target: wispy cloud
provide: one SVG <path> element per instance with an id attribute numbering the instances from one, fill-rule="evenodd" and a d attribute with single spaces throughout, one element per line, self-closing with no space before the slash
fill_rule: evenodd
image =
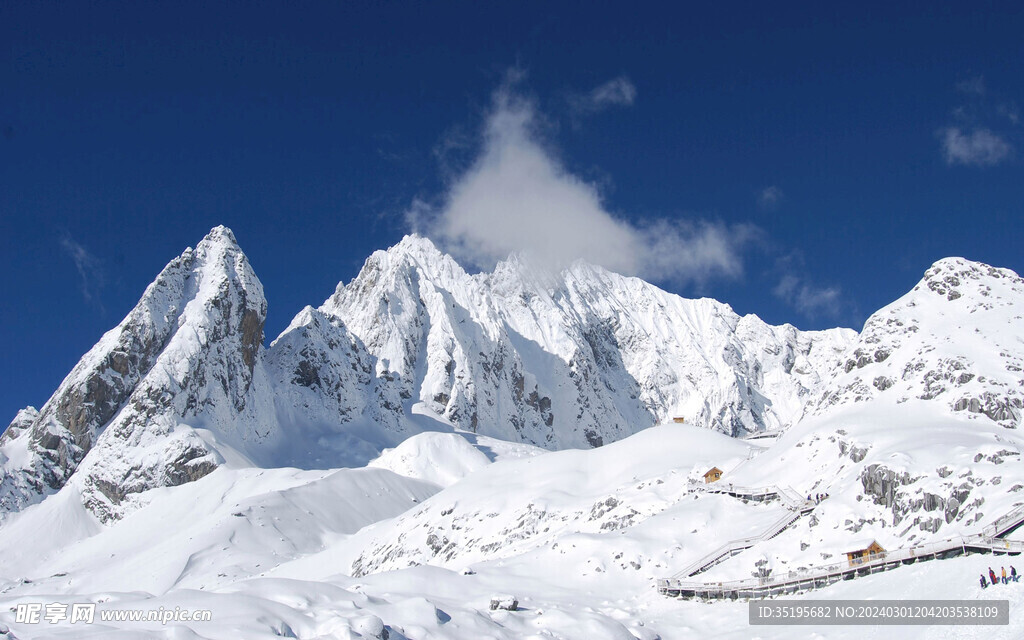
<path id="1" fill-rule="evenodd" d="M 767 211 L 775 211 L 785 196 L 783 192 L 779 187 L 773 185 L 765 188 L 760 191 L 757 198 L 759 207 Z"/>
<path id="2" fill-rule="evenodd" d="M 418 200 L 406 215 L 410 223 L 457 256 L 485 269 L 514 252 L 522 252 L 547 265 L 558 268 L 579 257 L 619 272 L 659 280 L 701 285 L 714 278 L 739 278 L 743 272 L 742 250 L 758 235 L 757 227 L 697 219 L 634 221 L 614 214 L 607 209 L 598 188 L 573 174 L 558 160 L 556 151 L 542 139 L 536 105 L 517 90 L 517 78 L 510 79 L 496 91 L 484 126 L 479 154 L 469 168 L 457 178 L 436 207 Z M 630 93 L 621 88 L 593 92 L 593 96 L 620 95 L 623 101 Z"/>
<path id="3" fill-rule="evenodd" d="M 957 164 L 979 166 L 994 166 L 1007 159 L 1012 155 L 1013 147 L 1005 139 L 985 128 L 980 128 L 967 132 L 958 127 L 946 127 L 940 134 L 945 159 L 948 164 L 953 165 Z"/>
<path id="4" fill-rule="evenodd" d="M 435 144 L 432 150 L 432 154 L 437 163 L 443 177 L 447 180 L 452 180 L 465 171 L 466 163 L 465 157 L 473 147 L 473 138 L 461 125 L 447 130 Z"/>
<path id="5" fill-rule="evenodd" d="M 80 289 L 84 299 L 89 302 L 93 301 L 95 296 L 103 285 L 103 274 L 100 260 L 83 246 L 74 240 L 68 233 L 64 233 L 59 239 L 59 243 L 64 252 L 71 258 L 80 276 Z"/>
<path id="6" fill-rule="evenodd" d="M 850 305 L 843 295 L 840 286 L 823 286 L 813 280 L 805 263 L 805 258 L 800 250 L 793 250 L 776 258 L 774 273 L 778 279 L 776 285 L 772 290 L 773 295 L 806 317 L 812 319 L 823 317 L 837 318 L 849 309 Z"/>
<path id="7" fill-rule="evenodd" d="M 841 290 L 837 287 L 817 287 L 807 283 L 803 278 L 792 274 L 782 276 L 777 286 L 773 290 L 774 295 L 792 306 L 799 312 L 811 318 L 820 316 L 837 317 L 841 310 Z"/>
<path id="8" fill-rule="evenodd" d="M 575 114 L 588 114 L 602 111 L 610 107 L 621 106 L 630 106 L 634 103 L 637 93 L 635 87 L 627 77 L 621 76 L 604 83 L 584 94 L 571 94 L 568 99 L 570 106 Z"/>
<path id="9" fill-rule="evenodd" d="M 1015 127 L 1019 121 L 1019 114 L 1012 101 L 1000 101 L 998 93 L 989 89 L 983 77 L 979 75 L 958 82 L 955 87 L 960 93 L 965 94 L 963 103 L 952 109 L 953 122 L 937 132 L 944 158 L 947 164 L 980 167 L 992 167 L 1013 157 L 1013 130 L 1005 131 L 1007 121 Z M 994 131 L 993 127 L 1005 129 L 1001 132 Z"/>
<path id="10" fill-rule="evenodd" d="M 983 96 L 987 92 L 985 81 L 983 76 L 978 75 L 968 78 L 957 83 L 956 87 L 958 91 L 969 94 Z"/>
<path id="11" fill-rule="evenodd" d="M 1014 125 L 1020 124 L 1020 114 L 1019 110 L 1015 104 L 1011 102 L 999 104 L 996 109 L 998 114 L 1006 118 Z"/>

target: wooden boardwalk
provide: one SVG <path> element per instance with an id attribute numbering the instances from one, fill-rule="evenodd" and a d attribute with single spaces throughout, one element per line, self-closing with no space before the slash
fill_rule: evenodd
<path id="1" fill-rule="evenodd" d="M 778 535 L 802 516 L 813 511 L 816 504 L 803 498 L 793 489 L 777 487 L 752 488 L 736 486 L 729 483 L 718 482 L 704 485 L 695 484 L 689 489 L 693 492 L 725 494 L 739 499 L 762 502 L 781 500 L 788 511 L 759 535 L 730 541 L 698 560 L 678 573 L 672 578 L 684 578 L 699 574 L 755 545 L 760 542 L 771 539 Z"/>
<path id="2" fill-rule="evenodd" d="M 762 536 L 734 541 L 686 568 L 675 577 L 658 581 L 658 592 L 671 597 L 708 600 L 765 598 L 820 588 L 839 582 L 923 561 L 953 557 L 970 553 L 987 553 L 1017 555 L 1024 552 L 1024 542 L 1006 540 L 1001 538 L 1024 524 L 1024 504 L 1001 517 L 975 535 L 947 539 L 909 548 L 884 553 L 873 559 L 859 563 L 843 562 L 763 577 L 721 582 L 702 582 L 687 579 L 705 570 L 766 538 Z M 723 550 L 734 544 L 735 552 Z M 773 531 L 779 523 L 775 523 L 765 533 Z M 775 537 L 787 524 L 768 537 Z"/>

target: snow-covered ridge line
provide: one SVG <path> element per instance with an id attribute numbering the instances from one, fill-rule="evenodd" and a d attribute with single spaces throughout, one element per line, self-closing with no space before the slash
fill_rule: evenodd
<path id="1" fill-rule="evenodd" d="M 863 336 L 846 329 L 804 333 L 789 325 L 771 326 L 710 299 L 689 300 L 579 261 L 559 274 L 541 272 L 517 255 L 497 265 L 493 272 L 471 276 L 427 239 L 410 235 L 389 250 L 374 252 L 353 282 L 340 286 L 319 308 L 305 307 L 267 349 L 262 336 L 267 304 L 261 286 L 231 231 L 218 226 L 195 247 L 169 263 L 126 319 L 97 343 L 40 411 L 23 410 L 0 440 L 0 514 L 20 510 L 73 481 L 91 510 L 103 519 L 118 518 L 135 509 L 136 497 L 153 488 L 192 482 L 222 465 L 315 468 L 361 466 L 418 432 L 456 430 L 552 450 L 606 445 L 673 418 L 734 436 L 785 429 L 802 415 L 817 418 L 873 395 L 904 400 L 911 394 L 940 399 L 951 411 L 1012 426 L 1019 421 L 1021 395 L 1016 385 L 1023 359 L 1002 328 L 1022 291 L 1015 273 L 957 259 L 936 263 L 916 291 L 872 317 Z M 978 318 L 995 319 L 995 342 L 950 341 L 943 325 L 926 332 L 912 311 L 933 308 L 963 324 Z M 1008 374 L 979 375 L 969 367 L 973 353 L 988 353 Z M 910 371 L 929 370 L 922 378 L 907 374 L 899 351 L 919 360 Z M 878 464 L 862 473 L 884 478 L 903 472 Z M 943 497 L 950 513 L 969 509 Z M 869 386 L 860 375 L 878 369 Z"/>
<path id="2" fill-rule="evenodd" d="M 21 411 L 0 441 L 0 510 L 18 511 L 77 478 L 89 506 L 105 519 L 130 511 L 133 496 L 153 487 L 193 481 L 222 464 L 313 467 L 359 466 L 420 430 L 459 428 L 482 435 L 553 449 L 596 446 L 613 442 L 678 414 L 695 424 L 735 435 L 784 427 L 795 417 L 855 335 L 852 331 L 800 332 L 790 326 L 772 327 L 710 299 L 685 300 L 646 283 L 579 262 L 559 274 L 541 271 L 515 255 L 489 273 L 472 276 L 425 238 L 409 235 L 389 250 L 374 252 L 356 279 L 336 291 L 319 309 L 304 308 L 268 349 L 262 345 L 267 303 L 261 285 L 229 228 L 216 226 L 197 246 L 168 263 L 126 318 L 85 355 L 42 409 Z"/>
<path id="3" fill-rule="evenodd" d="M 735 435 L 780 428 L 790 423 L 857 334 L 851 331 L 801 332 L 788 325 L 773 327 L 752 316 L 739 317 L 729 306 L 709 299 L 687 300 L 639 281 L 579 261 L 560 273 L 542 272 L 518 255 L 498 264 L 492 272 L 471 276 L 425 238 L 410 235 L 390 250 L 374 252 L 356 278 L 336 291 L 319 309 L 370 351 L 378 378 L 386 379 L 404 402 L 422 402 L 461 428 L 551 448 L 598 446 L 679 415 L 689 422 Z"/>

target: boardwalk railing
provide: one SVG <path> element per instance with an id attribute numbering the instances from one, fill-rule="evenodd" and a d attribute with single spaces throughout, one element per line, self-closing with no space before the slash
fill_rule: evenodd
<path id="1" fill-rule="evenodd" d="M 778 534 L 784 527 L 769 535 L 780 523 L 775 524 L 762 535 L 728 543 L 716 552 L 723 551 L 719 557 L 706 556 L 672 578 L 657 581 L 659 591 L 666 594 L 688 594 L 706 597 L 763 597 L 790 587 L 810 588 L 828 585 L 838 580 L 872 573 L 916 561 L 963 554 L 976 551 L 1013 554 L 1024 553 L 1024 541 L 1005 540 L 998 537 L 1024 523 L 1024 504 L 998 519 L 977 534 L 945 539 L 913 547 L 876 554 L 864 561 L 856 562 L 850 561 L 804 568 L 789 572 L 761 577 L 719 582 L 704 582 L 678 579 L 684 572 L 693 571 L 684 577 L 695 575 L 750 546 L 760 539 L 766 539 Z M 751 542 L 741 549 L 738 545 Z"/>
<path id="2" fill-rule="evenodd" d="M 1024 519 L 1024 505 L 1020 505 L 1015 509 L 996 520 L 982 530 L 982 534 L 990 538 L 996 538 L 1006 533 L 1010 530 L 1020 525 Z"/>
<path id="3" fill-rule="evenodd" d="M 846 562 L 811 567 L 764 577 L 717 582 L 705 582 L 670 579 L 659 581 L 659 591 L 739 591 L 759 587 L 781 586 L 816 579 L 826 579 L 830 577 L 839 577 L 852 571 L 867 573 L 872 569 L 894 563 L 931 557 L 936 555 L 958 550 L 962 553 L 966 551 L 967 544 L 964 538 L 959 537 L 939 541 L 911 548 L 876 554 L 875 558 L 864 562 L 853 564 Z"/>
<path id="4" fill-rule="evenodd" d="M 815 503 L 806 500 L 790 487 L 769 487 L 753 488 L 736 486 L 728 483 L 714 485 L 697 485 L 692 489 L 709 493 L 729 494 L 736 497 L 764 501 L 777 497 L 784 503 L 789 511 L 758 535 L 730 541 L 701 558 L 674 575 L 673 578 L 688 577 L 701 573 L 760 542 L 774 538 L 804 514 L 814 509 Z"/>
<path id="5" fill-rule="evenodd" d="M 698 574 L 743 551 L 762 541 L 772 539 L 800 517 L 800 512 L 788 512 L 759 535 L 730 541 L 695 562 L 678 573 L 673 577 L 688 577 Z"/>
<path id="6" fill-rule="evenodd" d="M 711 493 L 727 494 L 738 498 L 759 501 L 767 501 L 777 498 L 787 503 L 790 508 L 797 508 L 804 509 L 808 506 L 814 506 L 814 502 L 806 499 L 791 487 L 768 486 L 764 487 L 748 487 L 719 481 L 714 483 L 704 484 L 691 480 L 690 490 Z"/>

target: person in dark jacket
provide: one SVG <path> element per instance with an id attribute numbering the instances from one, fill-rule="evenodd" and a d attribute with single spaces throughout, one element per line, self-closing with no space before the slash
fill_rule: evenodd
<path id="1" fill-rule="evenodd" d="M 1020 579 L 1019 578 L 1015 569 L 1016 568 L 1011 565 L 1011 574 L 1010 574 L 1012 582 L 1016 582 Z"/>
<path id="2" fill-rule="evenodd" d="M 992 568 L 990 566 L 989 568 L 989 575 L 991 582 L 992 586 L 993 585 L 997 584 L 997 580 L 996 575 Z"/>
<path id="3" fill-rule="evenodd" d="M 987 582 L 985 578 L 984 574 L 981 574 L 980 578 L 980 582 L 982 589 L 987 588 Z"/>

